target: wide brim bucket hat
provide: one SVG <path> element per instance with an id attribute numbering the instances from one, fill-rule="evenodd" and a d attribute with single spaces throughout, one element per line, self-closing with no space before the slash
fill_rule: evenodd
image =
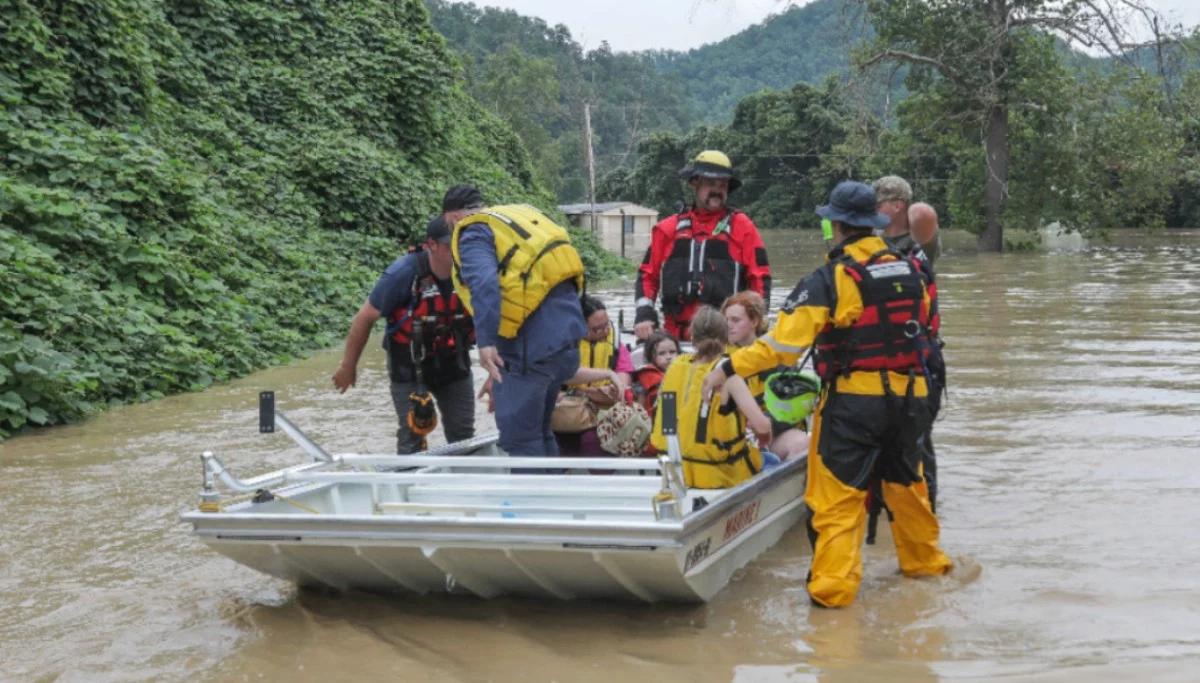
<path id="1" fill-rule="evenodd" d="M 843 181 L 834 188 L 830 195 L 828 204 L 816 208 L 815 212 L 821 217 L 850 226 L 880 229 L 890 224 L 890 217 L 876 211 L 876 197 L 874 189 L 865 183 L 854 181 Z"/>

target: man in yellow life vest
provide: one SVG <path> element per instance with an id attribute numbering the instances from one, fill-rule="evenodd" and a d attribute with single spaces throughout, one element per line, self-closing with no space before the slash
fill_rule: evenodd
<path id="1" fill-rule="evenodd" d="M 550 425 L 559 387 L 573 377 L 579 367 L 579 340 L 587 334 L 578 294 L 583 288 L 584 267 L 565 230 L 532 207 L 519 204 L 482 209 L 460 219 L 454 227 L 451 242 L 453 284 L 463 305 L 473 314 L 480 364 L 490 375 L 481 393 L 491 392 L 499 436 L 499 446 L 510 454 L 553 456 L 559 453 Z"/>
<path id="2" fill-rule="evenodd" d="M 738 351 L 711 372 L 703 383 L 706 394 L 721 387 L 730 375 L 748 376 L 778 364 L 794 365 L 811 346 L 824 389 L 812 423 L 805 500 L 810 510 L 808 528 L 814 551 L 807 589 L 814 604 L 826 607 L 847 606 L 854 600 L 862 577 L 861 548 L 865 533 L 867 485 L 873 474 L 881 478 L 884 501 L 894 514 L 892 529 L 901 571 L 908 576 L 941 575 L 951 570 L 951 562 L 938 546 L 939 524 L 930 506 L 922 471 L 920 437 L 931 418 L 928 403 L 927 365 L 934 302 L 918 264 L 890 250 L 871 230 L 887 225 L 888 217 L 876 213 L 874 190 L 863 183 L 849 181 L 839 184 L 817 214 L 832 221 L 835 245 L 826 264 L 802 280 L 785 301 L 776 326 L 752 345 Z"/>

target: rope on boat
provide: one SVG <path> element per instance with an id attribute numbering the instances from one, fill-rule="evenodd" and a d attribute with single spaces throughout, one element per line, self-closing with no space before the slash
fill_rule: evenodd
<path id="1" fill-rule="evenodd" d="M 312 514 L 321 514 L 319 510 L 278 494 L 272 494 L 275 498 Z"/>

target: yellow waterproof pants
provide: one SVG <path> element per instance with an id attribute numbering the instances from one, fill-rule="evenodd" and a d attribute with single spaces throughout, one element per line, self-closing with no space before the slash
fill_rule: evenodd
<path id="1" fill-rule="evenodd" d="M 942 575 L 952 568 L 951 562 L 938 546 L 939 524 L 931 508 L 921 470 L 922 451 L 918 439 L 929 424 L 929 410 L 922 392 L 905 400 L 906 376 L 894 374 L 891 386 L 900 395 L 892 396 L 847 393 L 838 389 L 824 396 L 814 417 L 807 471 L 808 476 L 805 499 L 810 511 L 808 526 L 814 554 L 807 588 L 813 601 L 829 608 L 852 604 L 862 579 L 861 550 L 865 534 L 867 486 L 872 474 L 879 476 L 884 500 L 894 516 L 891 526 L 900 568 L 906 576 Z"/>

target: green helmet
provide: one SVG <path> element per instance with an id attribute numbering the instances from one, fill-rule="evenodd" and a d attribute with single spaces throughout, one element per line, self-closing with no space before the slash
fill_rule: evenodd
<path id="1" fill-rule="evenodd" d="M 821 388 L 821 382 L 818 376 L 810 370 L 787 369 L 772 374 L 766 379 L 764 398 L 766 408 L 772 417 L 779 422 L 790 424 L 797 424 L 803 420 L 812 412 Z"/>

